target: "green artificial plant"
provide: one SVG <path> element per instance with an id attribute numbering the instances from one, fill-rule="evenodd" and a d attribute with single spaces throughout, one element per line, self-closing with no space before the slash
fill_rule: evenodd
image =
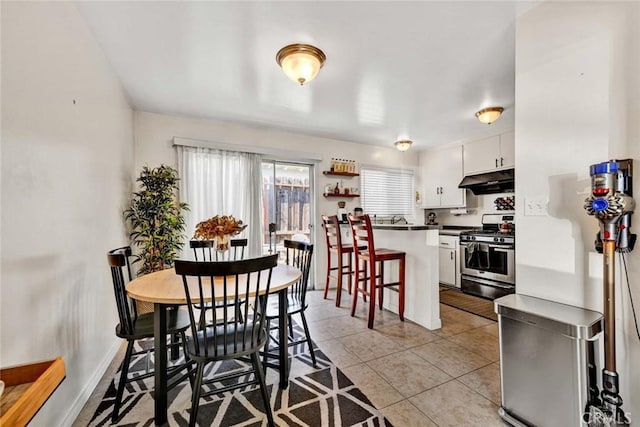
<path id="1" fill-rule="evenodd" d="M 179 180 L 177 171 L 169 166 L 163 165 L 152 169 L 145 166 L 136 181 L 141 183 L 140 191 L 134 192 L 130 208 L 124 211 L 124 218 L 130 222 L 131 230 L 130 236 L 133 242 L 139 249 L 135 262 L 142 261 L 139 273 L 144 274 L 165 269 L 172 266 L 177 255 L 184 243 L 185 222 L 183 212 L 188 210 L 188 205 L 177 201 L 176 196 L 177 184 Z"/>

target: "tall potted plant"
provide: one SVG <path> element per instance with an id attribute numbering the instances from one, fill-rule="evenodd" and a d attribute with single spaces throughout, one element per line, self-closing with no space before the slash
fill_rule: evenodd
<path id="1" fill-rule="evenodd" d="M 185 220 L 182 212 L 188 210 L 187 203 L 179 203 L 176 198 L 177 185 L 179 178 L 176 170 L 165 165 L 151 169 L 145 166 L 136 181 L 141 183 L 140 191 L 134 192 L 130 208 L 124 211 L 124 218 L 130 222 L 131 230 L 130 236 L 133 242 L 139 249 L 135 263 L 141 260 L 142 264 L 139 273 L 143 274 L 164 269 L 172 266 L 175 259 L 184 242 Z"/>

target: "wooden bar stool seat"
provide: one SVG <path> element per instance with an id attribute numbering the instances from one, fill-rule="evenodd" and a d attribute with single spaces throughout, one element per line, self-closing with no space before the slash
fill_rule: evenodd
<path id="1" fill-rule="evenodd" d="M 355 287 L 351 312 L 351 317 L 355 316 L 358 298 L 361 293 L 365 302 L 368 296 L 369 300 L 368 328 L 372 329 L 374 321 L 376 297 L 377 296 L 380 310 L 382 309 L 384 288 L 399 292 L 399 305 L 398 312 L 400 319 L 404 322 L 406 252 L 384 248 L 375 248 L 373 234 L 369 215 L 349 215 L 348 218 L 354 241 L 354 250 L 357 267 L 354 272 L 355 280 Z M 399 261 L 399 268 L 398 281 L 384 283 L 384 264 L 388 261 Z"/>
<path id="2" fill-rule="evenodd" d="M 353 270 L 352 257 L 353 259 L 354 248 L 352 244 L 342 242 L 338 218 L 336 215 L 330 216 L 323 215 L 322 218 L 325 234 L 327 246 L 327 267 L 326 282 L 324 292 L 324 299 L 326 299 L 332 278 L 336 281 L 336 306 L 339 307 L 341 300 L 341 294 L 343 286 L 343 276 L 347 276 L 348 285 L 347 286 L 348 293 L 351 294 L 353 285 L 352 282 Z M 337 265 L 332 265 L 333 253 L 337 261 Z M 345 264 L 345 254 L 348 258 Z"/>

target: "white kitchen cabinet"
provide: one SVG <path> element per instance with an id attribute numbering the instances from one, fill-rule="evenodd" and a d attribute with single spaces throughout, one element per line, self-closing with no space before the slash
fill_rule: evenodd
<path id="1" fill-rule="evenodd" d="M 500 135 L 474 141 L 464 144 L 464 176 L 486 172 L 490 172 L 498 170 L 513 168 L 515 163 L 514 148 L 514 132 L 510 132 Z"/>
<path id="2" fill-rule="evenodd" d="M 460 285 L 459 276 L 458 253 L 458 237 L 456 236 L 441 235 L 439 238 L 439 282 L 447 285 L 459 287 Z"/>
<path id="3" fill-rule="evenodd" d="M 466 191 L 458 188 L 458 186 L 463 177 L 462 146 L 450 148 L 423 153 L 420 158 L 420 164 L 423 186 L 422 208 L 449 208 L 464 207 L 466 203 Z"/>
<path id="4" fill-rule="evenodd" d="M 513 168 L 515 164 L 515 132 L 508 132 L 500 135 L 500 149 L 501 163 L 503 168 Z"/>
<path id="5" fill-rule="evenodd" d="M 455 265 L 456 257 L 455 250 L 439 247 L 439 283 L 455 286 L 456 281 L 455 270 Z"/>

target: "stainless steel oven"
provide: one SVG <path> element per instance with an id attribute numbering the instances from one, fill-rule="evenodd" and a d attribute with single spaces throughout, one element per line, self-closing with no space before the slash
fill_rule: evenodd
<path id="1" fill-rule="evenodd" d="M 461 274 L 480 278 L 502 282 L 509 284 L 515 284 L 515 252 L 513 243 L 507 245 L 482 242 L 460 242 Z"/>
<path id="2" fill-rule="evenodd" d="M 463 292 L 491 299 L 510 294 L 515 292 L 515 232 L 512 215 L 483 215 L 483 229 L 461 233 L 459 250 L 461 274 L 461 288 Z"/>

